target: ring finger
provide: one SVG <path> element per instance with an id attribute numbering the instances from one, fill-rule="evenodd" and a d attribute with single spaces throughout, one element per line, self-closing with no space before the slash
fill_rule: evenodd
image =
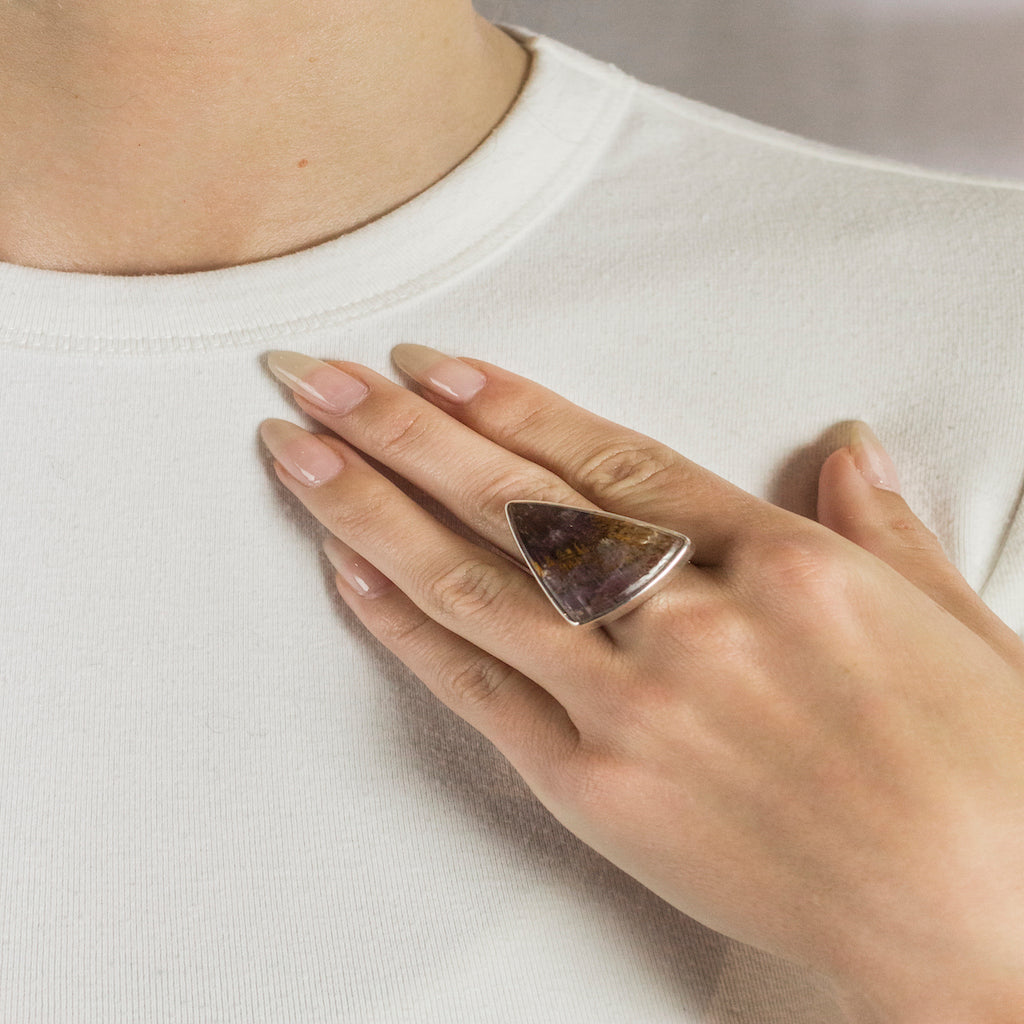
<path id="1" fill-rule="evenodd" d="M 608 635 L 597 629 L 582 634 L 564 626 L 532 579 L 502 557 L 450 531 L 372 467 L 341 439 L 323 435 L 314 436 L 286 420 L 270 419 L 261 423 L 260 435 L 278 461 L 275 467 L 279 479 L 332 534 L 378 569 L 435 622 L 540 683 L 568 709 L 583 681 L 601 677 L 616 654 Z M 557 677 L 551 677 L 552 665 L 560 667 Z"/>

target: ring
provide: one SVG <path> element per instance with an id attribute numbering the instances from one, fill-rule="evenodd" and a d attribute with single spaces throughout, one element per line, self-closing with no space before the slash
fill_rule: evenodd
<path id="1" fill-rule="evenodd" d="M 692 557 L 692 543 L 685 535 L 625 516 L 539 501 L 516 500 L 506 503 L 505 512 L 512 534 L 533 576 L 562 617 L 572 625 L 594 625 L 622 615 L 661 588 L 674 568 Z"/>

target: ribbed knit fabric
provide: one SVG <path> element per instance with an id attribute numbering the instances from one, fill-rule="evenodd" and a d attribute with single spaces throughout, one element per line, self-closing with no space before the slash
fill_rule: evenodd
<path id="1" fill-rule="evenodd" d="M 853 417 L 869 421 L 895 460 L 910 504 L 936 532 L 967 579 L 1006 622 L 1024 633 L 1024 344 L 1024 188 L 878 161 L 774 131 L 639 82 L 611 66 L 523 28 L 503 26 L 533 51 L 533 70 L 516 104 L 487 140 L 441 182 L 378 221 L 307 251 L 236 268 L 184 275 L 113 277 L 0 265 L 0 366 L 3 370 L 0 563 L 0 1023 L 571 1023 L 833 1024 L 838 1015 L 813 978 L 691 922 L 585 847 L 552 819 L 502 758 L 363 632 L 339 599 L 318 542 L 325 532 L 278 484 L 256 434 L 260 419 L 278 415 L 313 427 L 262 365 L 272 347 L 364 362 L 387 373 L 389 346 L 406 340 L 491 360 L 538 379 L 587 407 L 652 434 L 751 493 L 811 517 L 829 427 Z"/>

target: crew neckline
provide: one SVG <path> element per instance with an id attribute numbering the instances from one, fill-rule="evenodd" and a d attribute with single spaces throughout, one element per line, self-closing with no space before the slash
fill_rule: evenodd
<path id="1" fill-rule="evenodd" d="M 518 97 L 500 122 L 471 154 L 431 187 L 371 223 L 302 251 L 233 267 L 180 274 L 124 276 L 55 271 L 0 262 L 0 345 L 57 351 L 102 352 L 140 355 L 255 346 L 280 340 L 284 335 L 337 327 L 424 294 L 483 261 L 548 215 L 589 174 L 625 115 L 638 81 L 611 64 L 600 62 L 550 38 L 518 26 L 498 24 L 531 52 L 531 65 Z"/>

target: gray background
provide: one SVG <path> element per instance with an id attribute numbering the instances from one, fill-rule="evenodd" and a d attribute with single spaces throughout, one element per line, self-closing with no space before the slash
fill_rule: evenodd
<path id="1" fill-rule="evenodd" d="M 844 147 L 931 167 L 985 177 L 1024 180 L 1024 0 L 476 0 L 475 8 L 487 18 L 533 29 L 615 64 L 638 78 L 762 123 Z"/>

